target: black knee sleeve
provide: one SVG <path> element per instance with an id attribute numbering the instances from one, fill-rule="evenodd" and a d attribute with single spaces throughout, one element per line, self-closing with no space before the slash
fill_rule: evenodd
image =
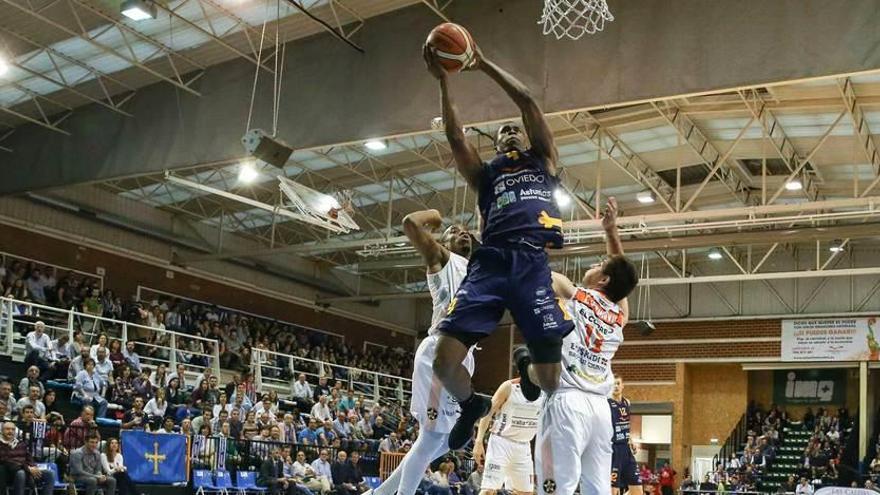
<path id="1" fill-rule="evenodd" d="M 549 336 L 526 343 L 530 353 L 532 362 L 537 364 L 558 363 L 561 361 L 561 357 L 562 337 L 554 336 Z"/>

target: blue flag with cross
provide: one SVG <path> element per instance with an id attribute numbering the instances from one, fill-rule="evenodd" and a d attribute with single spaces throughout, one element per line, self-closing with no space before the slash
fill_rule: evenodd
<path id="1" fill-rule="evenodd" d="M 187 442 L 185 435 L 152 433 L 140 431 L 122 431 L 121 435 L 122 455 L 130 477 L 135 483 L 154 484 L 169 484 L 187 482 L 186 463 Z"/>

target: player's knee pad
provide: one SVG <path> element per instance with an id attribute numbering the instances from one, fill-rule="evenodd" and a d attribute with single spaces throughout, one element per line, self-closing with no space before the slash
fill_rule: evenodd
<path id="1" fill-rule="evenodd" d="M 532 363 L 545 364 L 559 363 L 561 359 L 562 337 L 554 336 L 548 336 L 538 339 L 534 339 L 526 344 L 530 352 Z"/>

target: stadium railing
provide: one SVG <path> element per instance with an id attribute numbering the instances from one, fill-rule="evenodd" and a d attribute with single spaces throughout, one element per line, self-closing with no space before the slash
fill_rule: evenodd
<path id="1" fill-rule="evenodd" d="M 291 396 L 293 383 L 301 373 L 306 375 L 312 385 L 320 377 L 335 378 L 342 381 L 350 389 L 377 403 L 382 399 L 394 398 L 398 404 L 407 404 L 411 395 L 412 380 L 407 378 L 291 355 L 254 347 L 251 352 L 251 368 L 254 372 L 256 389 L 260 392 L 272 390 L 283 396 Z"/>
<path id="2" fill-rule="evenodd" d="M 9 298 L 0 298 L 0 341 L 6 355 L 23 359 L 25 355 L 25 335 L 30 332 L 37 321 L 43 321 L 46 326 L 45 332 L 54 339 L 66 332 L 72 342 L 75 330 L 82 330 L 87 344 L 97 343 L 99 334 L 106 334 L 109 339 L 119 339 L 124 347 L 129 340 L 137 340 L 142 364 L 154 368 L 163 363 L 172 372 L 178 363 L 184 364 L 189 378 L 193 379 L 204 370 L 205 362 L 210 363 L 216 376 L 220 374 L 218 340 L 93 315 Z M 184 343 L 199 342 L 205 350 L 194 350 Z"/>

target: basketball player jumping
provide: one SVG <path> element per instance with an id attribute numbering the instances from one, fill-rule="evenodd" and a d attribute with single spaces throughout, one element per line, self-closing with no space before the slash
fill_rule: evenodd
<path id="1" fill-rule="evenodd" d="M 441 91 L 442 117 L 458 171 L 478 194 L 478 201 L 483 224 L 482 237 L 483 246 L 474 252 L 464 281 L 450 304 L 448 315 L 439 325 L 440 334 L 433 368 L 447 390 L 461 404 L 461 414 L 450 434 L 449 445 L 452 449 L 462 448 L 472 436 L 474 424 L 489 411 L 490 401 L 474 394 L 469 374 L 461 363 L 470 347 L 494 331 L 505 310 L 509 310 L 528 344 L 527 359 L 534 362 L 533 377 L 538 386 L 526 378 L 521 385 L 526 399 L 536 400 L 542 389 L 552 391 L 558 384 L 562 339 L 574 327 L 553 292 L 546 248 L 561 248 L 563 241 L 560 214 L 553 197 L 559 183 L 556 166 L 557 155 L 551 131 L 538 105 L 522 83 L 488 59 L 474 46 L 475 56 L 468 69 L 480 69 L 502 88 L 520 109 L 525 130 L 512 123 L 502 125 L 496 134 L 496 157 L 484 165 L 473 146 L 467 140 L 449 94 L 447 76 L 431 46 L 425 45 L 424 56 L 430 73 L 438 79 Z M 526 147 L 526 132 L 532 146 Z"/>
<path id="2" fill-rule="evenodd" d="M 618 376 L 614 378 L 614 385 L 612 395 L 608 400 L 614 429 L 613 438 L 612 470 L 611 474 L 612 488 L 613 495 L 619 495 L 628 493 L 632 495 L 642 495 L 643 491 L 630 435 L 630 401 L 623 396 L 624 383 L 622 378 Z"/>
<path id="3" fill-rule="evenodd" d="M 517 495 L 533 494 L 534 488 L 533 477 L 534 469 L 530 442 L 536 436 L 538 419 L 541 409 L 540 401 L 529 401 L 522 394 L 519 378 L 502 382 L 493 397 L 490 414 L 480 420 L 473 450 L 473 456 L 476 463 L 483 463 L 484 449 L 482 440 L 491 421 L 491 434 L 485 454 L 485 467 L 482 479 L 480 495 L 492 495 L 503 487 Z"/>
<path id="4" fill-rule="evenodd" d="M 583 287 L 576 287 L 563 275 L 554 273 L 554 288 L 559 296 L 567 299 L 568 310 L 574 319 L 575 329 L 563 339 L 562 368 L 558 389 L 547 399 L 539 424 L 536 446 L 536 472 L 538 480 L 539 495 L 572 495 L 580 484 L 580 493 L 584 495 L 611 495 L 612 440 L 613 432 L 610 410 L 607 399 L 613 388 L 614 378 L 610 363 L 623 338 L 623 329 L 628 319 L 627 296 L 638 284 L 638 274 L 632 263 L 625 258 L 616 225 L 617 207 L 615 198 L 610 198 L 601 218 L 606 235 L 607 258 L 601 263 L 592 266 L 583 277 Z"/>
<path id="5" fill-rule="evenodd" d="M 436 209 L 411 213 L 404 218 L 403 227 L 405 233 L 424 260 L 427 273 L 427 284 L 432 297 L 432 324 L 427 337 L 420 343 L 415 356 L 413 375 L 411 412 L 420 424 L 420 431 L 417 439 L 401 463 L 392 473 L 373 493 L 381 495 L 414 495 L 429 463 L 448 451 L 448 435 L 458 415 L 458 405 L 445 390 L 432 369 L 438 342 L 438 323 L 444 317 L 451 298 L 458 288 L 467 271 L 468 259 L 477 242 L 465 226 L 454 225 L 447 228 L 439 243 L 432 234 L 442 225 L 442 217 Z M 457 364 L 465 369 L 469 377 L 474 372 L 473 354 L 468 350 Z"/>

